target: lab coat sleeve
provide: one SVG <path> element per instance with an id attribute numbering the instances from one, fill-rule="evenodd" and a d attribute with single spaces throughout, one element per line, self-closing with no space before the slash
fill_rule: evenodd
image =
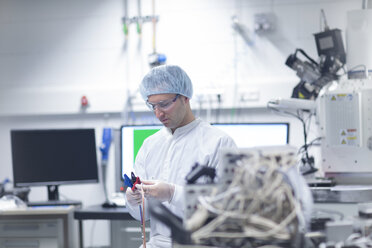
<path id="1" fill-rule="evenodd" d="M 139 207 L 140 206 L 135 206 L 135 207 L 129 204 L 127 200 L 126 207 L 133 218 L 139 221 L 141 220 L 140 212 Z M 149 220 L 148 202 L 145 198 L 145 219 L 146 221 Z"/>
<path id="2" fill-rule="evenodd" d="M 175 185 L 175 190 L 172 198 L 170 204 L 177 208 L 178 209 L 183 209 L 184 207 L 184 187 L 180 185 Z"/>
<path id="3" fill-rule="evenodd" d="M 133 207 L 128 201 L 126 198 L 126 207 L 128 211 L 131 215 L 131 216 L 137 220 L 138 220 L 142 219 L 140 217 L 139 207 L 137 206 L 138 207 Z"/>

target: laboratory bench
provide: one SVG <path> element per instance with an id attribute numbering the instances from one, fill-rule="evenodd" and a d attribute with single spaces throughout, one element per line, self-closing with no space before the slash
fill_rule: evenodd
<path id="1" fill-rule="evenodd" d="M 111 236 L 111 248 L 126 248 L 139 247 L 142 243 L 142 237 L 140 225 L 140 222 L 134 219 L 129 213 L 126 207 L 105 208 L 100 205 L 96 205 L 74 210 L 74 218 L 79 221 L 80 244 L 80 248 L 84 248 L 83 239 L 83 220 L 110 220 Z M 146 229 L 146 237 L 149 237 L 149 229 Z M 146 226 L 149 226 L 149 223 L 146 223 Z"/>

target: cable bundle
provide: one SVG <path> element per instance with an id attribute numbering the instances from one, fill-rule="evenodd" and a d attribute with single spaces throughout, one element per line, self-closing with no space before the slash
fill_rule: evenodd
<path id="1" fill-rule="evenodd" d="M 273 111 L 278 114 L 284 115 L 288 115 L 294 117 L 300 121 L 301 121 L 303 128 L 304 145 L 299 149 L 298 154 L 301 154 L 302 158 L 301 159 L 301 165 L 300 169 L 303 175 L 311 174 L 318 171 L 318 169 L 314 167 L 314 157 L 309 155 L 309 150 L 312 146 L 319 145 L 323 137 L 318 137 L 308 143 L 308 138 L 312 117 L 316 114 L 312 112 L 307 110 L 298 109 L 293 113 L 289 111 L 283 110 L 276 107 L 274 101 L 268 101 L 267 108 Z"/>
<path id="2" fill-rule="evenodd" d="M 228 166 L 233 166 L 234 174 L 231 184 L 225 189 L 220 188 L 213 196 L 205 197 L 199 197 L 200 206 L 188 222 L 187 226 L 195 226 L 191 237 L 196 244 L 217 245 L 223 247 L 257 247 L 268 244 L 287 244 L 292 242 L 299 229 L 299 222 L 304 223 L 300 203 L 296 198 L 294 189 L 287 172 L 294 169 L 296 151 L 291 150 L 271 151 L 263 149 L 256 149 L 239 155 L 235 154 L 227 154 L 232 162 Z M 189 223 L 197 221 L 201 224 L 203 219 L 203 226 L 196 228 L 194 223 Z"/>

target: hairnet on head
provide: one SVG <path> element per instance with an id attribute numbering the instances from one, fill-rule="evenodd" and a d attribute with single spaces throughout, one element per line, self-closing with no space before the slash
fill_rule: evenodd
<path id="1" fill-rule="evenodd" d="M 162 94 L 168 94 L 166 93 L 179 94 L 191 98 L 193 93 L 192 83 L 185 71 L 178 66 L 172 65 L 161 65 L 163 66 L 154 67 L 143 79 L 140 85 L 140 92 L 144 100 L 147 100 L 149 95 Z"/>

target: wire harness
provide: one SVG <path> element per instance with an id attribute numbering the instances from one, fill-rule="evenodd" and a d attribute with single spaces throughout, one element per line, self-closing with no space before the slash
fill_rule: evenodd
<path id="1" fill-rule="evenodd" d="M 279 247 L 291 247 L 296 237 L 305 228 L 306 224 L 302 203 L 298 196 L 300 192 L 295 177 L 301 177 L 295 168 L 296 162 L 296 152 L 295 148 L 275 149 L 246 149 L 237 153 L 227 152 L 224 156 L 225 166 L 222 170 L 228 174 L 228 170 L 233 171 L 230 184 L 222 184 L 209 196 L 203 196 L 199 197 L 200 204 L 195 212 L 187 222 L 186 227 L 193 228 L 191 238 L 195 244 L 214 245 L 221 247 L 258 247 L 270 244 Z"/>

